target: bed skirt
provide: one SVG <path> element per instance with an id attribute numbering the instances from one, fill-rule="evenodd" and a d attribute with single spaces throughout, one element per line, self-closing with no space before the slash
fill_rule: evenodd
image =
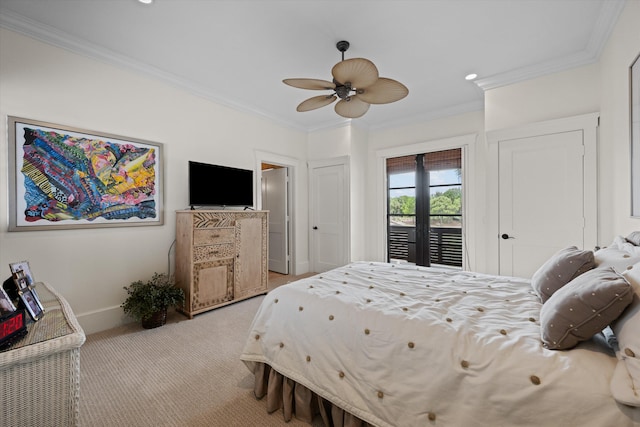
<path id="1" fill-rule="evenodd" d="M 257 399 L 261 399 L 266 396 L 267 409 L 268 413 L 272 413 L 282 408 L 284 421 L 288 422 L 294 417 L 310 424 L 316 415 L 320 414 L 325 426 L 330 427 L 373 427 L 373 426 L 326 400 L 304 386 L 281 374 L 266 364 L 254 361 L 254 372 L 255 378 L 254 393 Z"/>

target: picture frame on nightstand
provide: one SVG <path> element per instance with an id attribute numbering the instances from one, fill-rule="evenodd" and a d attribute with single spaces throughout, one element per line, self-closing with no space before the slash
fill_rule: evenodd
<path id="1" fill-rule="evenodd" d="M 37 293 L 35 280 L 30 268 L 28 261 L 24 260 L 24 261 L 15 262 L 9 264 L 13 279 L 17 289 L 18 297 L 25 307 L 31 318 L 35 321 L 39 320 L 44 313 L 44 309 Z"/>
<path id="2" fill-rule="evenodd" d="M 17 309 L 7 294 L 1 286 L 0 288 L 0 318 L 1 318 L 12 313 Z"/>
<path id="3" fill-rule="evenodd" d="M 17 286 L 19 290 L 29 286 L 33 286 L 35 283 L 28 261 L 20 261 L 9 264 L 12 275 Z"/>
<path id="4" fill-rule="evenodd" d="M 19 296 L 31 318 L 35 321 L 37 321 L 42 317 L 44 313 L 44 309 L 37 295 L 33 291 L 32 289 L 28 287 L 18 292 Z"/>

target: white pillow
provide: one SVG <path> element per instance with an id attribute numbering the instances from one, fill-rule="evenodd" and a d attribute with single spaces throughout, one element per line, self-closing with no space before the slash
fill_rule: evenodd
<path id="1" fill-rule="evenodd" d="M 635 245 L 636 246 L 640 246 L 640 231 L 635 231 L 631 233 L 626 237 L 626 239 L 627 241 Z"/>
<path id="2" fill-rule="evenodd" d="M 614 397 L 618 402 L 632 406 L 640 406 L 640 395 L 636 394 L 636 390 L 640 390 L 640 332 L 640 285 L 640 262 L 625 271 L 623 275 L 632 286 L 634 290 L 634 295 L 631 303 L 619 317 L 611 323 L 611 327 L 616 337 L 619 346 L 616 352 L 618 359 L 618 364 L 611 382 L 611 390 Z"/>
<path id="3" fill-rule="evenodd" d="M 627 239 L 621 236 L 617 236 L 609 247 L 615 247 L 618 249 L 626 251 L 631 254 L 634 255 L 640 254 L 640 248 Z"/>
<path id="4" fill-rule="evenodd" d="M 640 261 L 640 246 L 635 246 L 627 241 L 623 236 L 617 236 L 610 246 L 597 250 L 594 254 L 594 261 L 597 268 L 604 268 L 613 267 L 617 272 L 622 273 Z"/>

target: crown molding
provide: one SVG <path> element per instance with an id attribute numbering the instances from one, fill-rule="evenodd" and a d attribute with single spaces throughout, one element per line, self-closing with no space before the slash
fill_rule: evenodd
<path id="1" fill-rule="evenodd" d="M 368 130 L 373 131 L 389 129 L 418 124 L 449 117 L 476 111 L 480 111 L 484 109 L 484 98 L 476 101 L 451 106 L 421 114 L 401 118 L 401 119 L 385 122 L 383 124 L 369 125 Z"/>
<path id="2" fill-rule="evenodd" d="M 3 9 L 0 18 L 0 28 L 4 28 L 59 48 L 100 61 L 106 64 L 138 72 L 210 101 L 238 111 L 262 117 L 270 121 L 298 131 L 307 132 L 308 129 L 295 123 L 286 121 L 279 117 L 268 114 L 263 111 L 251 108 L 215 94 L 204 87 L 193 83 L 174 74 L 166 72 L 157 68 L 141 62 L 133 58 L 118 54 L 104 47 L 82 40 L 77 39 L 55 28 Z"/>
<path id="3" fill-rule="evenodd" d="M 75 38 L 68 34 L 55 28 L 30 19 L 0 7 L 0 28 L 4 28 L 37 40 L 111 65 L 141 73 L 199 97 L 237 111 L 257 116 L 291 129 L 308 133 L 338 128 L 353 123 L 348 119 L 330 120 L 315 126 L 307 127 L 260 110 L 243 105 L 178 76 L 161 70 L 97 45 Z M 603 2 L 599 16 L 585 50 L 579 53 L 544 63 L 517 69 L 473 81 L 483 91 L 597 62 L 627 0 L 608 0 Z M 452 106 L 418 115 L 410 116 L 384 123 L 369 123 L 366 119 L 358 120 L 358 126 L 369 131 L 400 127 L 484 109 L 484 100 L 479 100 L 469 103 Z"/>
<path id="4" fill-rule="evenodd" d="M 585 49 L 579 53 L 543 63 L 516 69 L 484 78 L 475 80 L 476 85 L 484 90 L 488 90 L 539 77 L 591 64 L 597 62 L 619 17 L 625 5 L 626 0 L 609 0 L 602 3 L 601 10 L 590 38 Z"/>

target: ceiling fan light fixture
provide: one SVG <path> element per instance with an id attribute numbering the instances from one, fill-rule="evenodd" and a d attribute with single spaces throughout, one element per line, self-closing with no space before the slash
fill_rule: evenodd
<path id="1" fill-rule="evenodd" d="M 344 85 L 337 85 L 335 88 L 336 95 L 341 99 L 345 99 L 349 96 L 352 91 L 350 83 L 348 83 Z"/>

